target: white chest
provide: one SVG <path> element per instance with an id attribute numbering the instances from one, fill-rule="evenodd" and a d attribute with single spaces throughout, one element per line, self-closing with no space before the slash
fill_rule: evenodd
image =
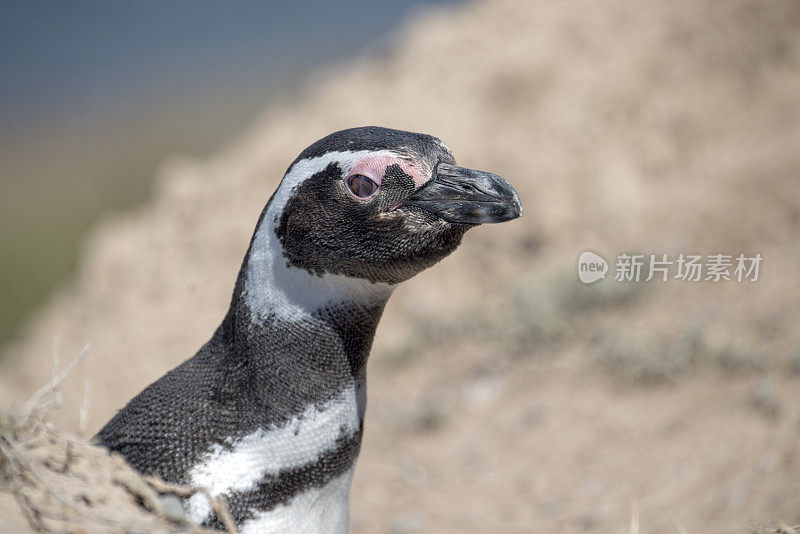
<path id="1" fill-rule="evenodd" d="M 232 496 L 260 490 L 258 484 L 292 470 L 312 467 L 326 455 L 335 452 L 343 440 L 351 439 L 360 432 L 359 403 L 355 388 L 351 386 L 321 406 L 311 406 L 281 426 L 261 429 L 236 440 L 214 445 L 190 474 L 192 486 L 208 488 L 212 496 L 224 495 L 230 500 Z M 299 488 L 294 494 L 282 496 L 282 503 L 268 510 L 251 509 L 248 518 L 239 525 L 242 532 L 276 533 L 283 532 L 333 533 L 346 532 L 348 523 L 348 498 L 353 466 L 334 478 L 306 487 Z M 200 492 L 187 501 L 186 509 L 188 517 L 199 524 L 208 518 L 212 511 L 208 499 Z"/>
<path id="2" fill-rule="evenodd" d="M 260 512 L 253 518 L 243 523 L 240 527 L 241 534 L 276 534 L 280 533 L 317 534 L 346 534 L 349 526 L 349 494 L 354 468 L 352 468 L 345 473 L 330 481 L 323 487 L 311 489 L 294 497 L 291 501 L 266 512 Z"/>

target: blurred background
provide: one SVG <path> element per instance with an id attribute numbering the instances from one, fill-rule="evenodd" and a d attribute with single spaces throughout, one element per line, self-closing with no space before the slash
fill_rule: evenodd
<path id="1" fill-rule="evenodd" d="M 373 124 L 434 134 L 448 143 L 460 165 L 494 171 L 516 185 L 525 205 L 525 217 L 511 223 L 472 230 L 454 255 L 397 289 L 380 324 L 369 365 L 370 391 L 365 437 L 352 494 L 352 532 L 620 532 L 636 517 L 643 532 L 745 532 L 767 523 L 800 523 L 800 4 L 791 0 L 547 2 L 483 0 L 460 2 L 345 3 L 334 6 L 237 3 L 235 9 L 208 2 L 44 5 L 8 3 L 2 19 L 2 261 L 3 351 L 0 360 L 0 403 L 17 405 L 49 378 L 54 341 L 63 363 L 89 342 L 92 352 L 64 387 L 65 405 L 53 418 L 63 429 L 74 430 L 86 383 L 91 385 L 88 436 L 145 386 L 196 351 L 220 322 L 259 212 L 294 157 L 311 142 L 339 128 Z M 762 255 L 758 282 L 613 281 L 614 260 L 622 254 Z M 612 275 L 588 287 L 577 280 L 577 257 L 589 249 L 611 262 Z"/>
<path id="2" fill-rule="evenodd" d="M 149 195 L 154 171 L 161 160 L 171 153 L 205 154 L 250 124 L 268 102 L 288 99 L 309 71 L 355 54 L 374 55 L 387 47 L 401 23 L 429 6 L 453 3 L 443 0 L 404 0 L 388 3 L 349 0 L 341 3 L 295 2 L 238 2 L 223 9 L 217 2 L 180 0 L 165 4 L 154 2 L 28 2 L 12 0 L 4 3 L 0 26 L 0 170 L 0 288 L 0 346 L 10 341 L 30 311 L 73 272 L 84 233 L 102 214 L 140 204 Z"/>

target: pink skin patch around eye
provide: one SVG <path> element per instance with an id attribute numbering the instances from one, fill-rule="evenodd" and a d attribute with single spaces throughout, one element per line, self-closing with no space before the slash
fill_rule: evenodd
<path id="1" fill-rule="evenodd" d="M 364 158 L 353 166 L 350 170 L 345 179 L 346 182 L 351 176 L 359 174 L 368 177 L 380 186 L 382 178 L 385 173 L 386 168 L 391 165 L 396 164 L 400 166 L 403 172 L 411 176 L 417 189 L 430 179 L 430 175 L 426 170 L 412 164 L 407 160 L 387 155 L 385 156 L 375 156 Z"/>

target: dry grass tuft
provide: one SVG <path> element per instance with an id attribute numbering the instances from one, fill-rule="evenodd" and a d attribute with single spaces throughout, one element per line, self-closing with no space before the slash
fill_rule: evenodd
<path id="1" fill-rule="evenodd" d="M 206 489 L 168 484 L 158 478 L 142 476 L 134 470 L 117 454 L 56 429 L 47 419 L 48 411 L 61 406 L 60 385 L 88 353 L 88 345 L 66 366 L 58 372 L 58 349 L 54 347 L 52 376 L 50 381 L 36 392 L 22 408 L 16 411 L 0 412 L 0 493 L 10 493 L 18 506 L 16 510 L 5 510 L 0 500 L 2 515 L 18 529 L 26 525 L 35 532 L 102 532 L 117 531 L 176 532 L 204 532 L 184 518 L 178 499 L 202 491 L 209 497 L 216 512 L 229 532 L 237 532 L 224 501 L 212 498 Z M 88 410 L 88 399 L 83 404 Z"/>

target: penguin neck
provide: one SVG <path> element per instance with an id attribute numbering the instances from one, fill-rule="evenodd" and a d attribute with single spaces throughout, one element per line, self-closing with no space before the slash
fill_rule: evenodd
<path id="1" fill-rule="evenodd" d="M 323 310 L 340 306 L 373 308 L 377 306 L 383 307 L 394 289 L 394 285 L 357 278 L 327 273 L 313 273 L 301 268 L 291 266 L 282 251 L 282 246 L 275 231 L 275 222 L 265 209 L 254 234 L 237 281 L 237 291 L 250 310 L 250 319 L 253 324 L 263 323 L 270 315 L 290 320 L 299 320 L 313 316 Z"/>
<path id="2" fill-rule="evenodd" d="M 321 349 L 320 338 L 324 339 L 342 352 L 352 378 L 363 380 L 365 364 L 382 311 L 393 290 L 393 285 L 327 273 L 319 274 L 289 266 L 274 230 L 274 219 L 262 215 L 239 273 L 227 322 L 238 343 L 258 344 L 260 340 L 282 337 L 296 345 L 295 354 L 306 353 L 310 359 Z M 254 354 L 267 347 L 252 346 L 246 352 Z M 298 333 L 311 331 L 316 335 L 311 337 Z M 326 350 L 332 345 L 322 345 Z"/>

